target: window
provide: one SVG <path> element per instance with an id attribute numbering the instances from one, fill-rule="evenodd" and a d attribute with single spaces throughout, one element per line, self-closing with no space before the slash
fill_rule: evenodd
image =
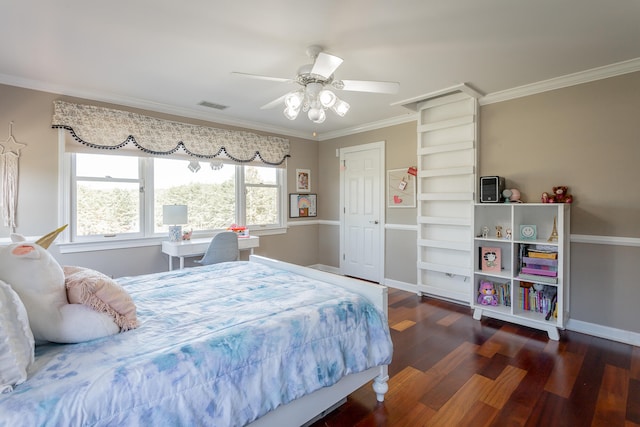
<path id="1" fill-rule="evenodd" d="M 284 224 L 283 200 L 285 176 L 285 169 L 264 166 L 225 164 L 221 169 L 215 170 L 205 161 L 201 161 L 201 167 L 195 174 L 187 166 L 190 160 L 170 158 L 139 157 L 115 155 L 70 153 L 71 182 L 70 217 L 72 241 L 94 241 L 158 236 L 166 234 L 168 225 L 163 224 L 162 206 L 169 204 L 184 204 L 188 206 L 188 224 L 183 224 L 183 229 L 193 231 L 195 235 L 223 229 L 234 223 L 262 229 L 279 228 Z"/>

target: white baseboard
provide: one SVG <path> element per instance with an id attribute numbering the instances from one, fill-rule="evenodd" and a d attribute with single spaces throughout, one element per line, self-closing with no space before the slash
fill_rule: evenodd
<path id="1" fill-rule="evenodd" d="M 640 333 L 624 330 L 577 320 L 573 319 L 569 319 L 567 323 L 566 329 L 602 338 L 640 347 Z"/>

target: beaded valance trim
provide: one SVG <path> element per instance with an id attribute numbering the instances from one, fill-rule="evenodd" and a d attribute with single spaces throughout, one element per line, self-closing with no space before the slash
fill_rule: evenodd
<path id="1" fill-rule="evenodd" d="M 159 156 L 173 154 L 181 148 L 191 156 L 204 159 L 210 159 L 223 155 L 237 162 L 249 162 L 259 159 L 264 163 L 272 165 L 281 165 L 289 155 L 289 140 L 279 137 L 259 135 L 251 132 L 223 129 L 177 122 L 150 117 L 130 112 L 88 105 L 84 105 L 54 100 L 54 113 L 52 121 L 52 128 L 62 128 L 68 130 L 77 141 L 91 148 L 116 150 L 124 147 L 130 142 L 143 152 Z"/>

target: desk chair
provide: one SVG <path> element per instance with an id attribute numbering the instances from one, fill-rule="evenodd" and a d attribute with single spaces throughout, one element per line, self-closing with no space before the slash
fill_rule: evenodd
<path id="1" fill-rule="evenodd" d="M 202 259 L 195 261 L 197 263 L 204 265 L 206 265 L 230 261 L 237 261 L 239 257 L 238 238 L 235 232 L 227 231 L 226 232 L 222 232 L 215 235 Z"/>

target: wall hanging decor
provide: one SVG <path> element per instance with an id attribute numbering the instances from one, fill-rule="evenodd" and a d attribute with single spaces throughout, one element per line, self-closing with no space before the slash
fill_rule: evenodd
<path id="1" fill-rule="evenodd" d="M 296 192 L 311 192 L 310 170 L 308 169 L 296 169 Z"/>
<path id="2" fill-rule="evenodd" d="M 0 207 L 2 214 L 4 227 L 11 227 L 12 232 L 15 232 L 18 194 L 19 160 L 21 149 L 27 145 L 16 141 L 13 135 L 13 122 L 10 122 L 9 136 L 4 142 L 0 143 Z"/>
<path id="3" fill-rule="evenodd" d="M 307 194 L 291 193 L 289 196 L 289 218 L 310 217 L 317 217 L 317 194 Z"/>
<path id="4" fill-rule="evenodd" d="M 415 176 L 408 171 L 412 168 L 407 168 L 403 169 L 387 170 L 387 206 L 391 208 L 416 208 L 416 187 Z"/>

